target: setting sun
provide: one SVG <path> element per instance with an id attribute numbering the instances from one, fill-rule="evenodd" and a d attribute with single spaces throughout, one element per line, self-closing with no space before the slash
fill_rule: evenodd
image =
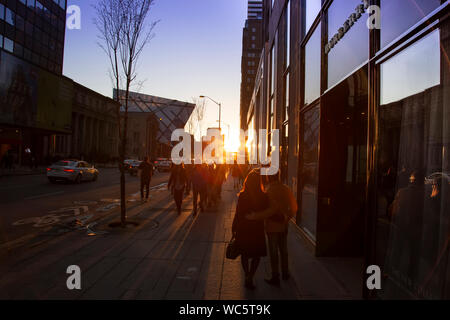
<path id="1" fill-rule="evenodd" d="M 225 141 L 225 146 L 224 144 L 225 151 L 233 153 L 238 152 L 240 147 L 240 142 L 239 131 L 236 131 L 238 132 L 232 130 L 229 135 L 226 136 Z"/>

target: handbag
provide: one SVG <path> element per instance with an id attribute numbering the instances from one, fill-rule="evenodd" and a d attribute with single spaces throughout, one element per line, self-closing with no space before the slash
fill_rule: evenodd
<path id="1" fill-rule="evenodd" d="M 238 258 L 240 254 L 239 249 L 237 245 L 235 237 L 233 235 L 233 237 L 228 244 L 226 250 L 226 258 L 232 260 L 234 260 Z"/>

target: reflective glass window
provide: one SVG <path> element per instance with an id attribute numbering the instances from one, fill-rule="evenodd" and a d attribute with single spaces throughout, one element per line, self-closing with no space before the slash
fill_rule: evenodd
<path id="1" fill-rule="evenodd" d="M 305 19 L 306 23 L 305 28 L 306 33 L 309 33 L 308 32 L 315 20 L 321 9 L 321 0 L 305 0 Z"/>
<path id="2" fill-rule="evenodd" d="M 5 9 L 4 5 L 0 3 L 0 19 L 3 20 L 5 19 Z"/>
<path id="3" fill-rule="evenodd" d="M 328 35 L 329 51 L 326 50 L 328 58 L 328 89 L 336 84 L 352 72 L 363 63 L 368 60 L 369 54 L 368 46 L 369 42 L 369 30 L 366 24 L 367 16 L 355 9 L 362 4 L 360 0 L 335 0 L 328 10 Z M 340 40 L 331 47 L 332 42 L 339 34 Z"/>
<path id="4" fill-rule="evenodd" d="M 5 50 L 10 52 L 13 53 L 14 49 L 14 44 L 13 40 L 10 39 L 6 37 L 4 39 L 4 45 L 3 47 Z"/>
<path id="5" fill-rule="evenodd" d="M 441 4 L 441 0 L 380 0 L 381 12 L 381 47 L 385 46 L 394 40 L 409 28 L 426 16 Z"/>
<path id="6" fill-rule="evenodd" d="M 300 147 L 301 167 L 301 206 L 299 211 L 300 215 L 297 219 L 297 222 L 310 237 L 315 239 L 316 235 L 316 230 L 318 202 L 319 158 L 319 139 L 320 117 L 320 106 L 315 106 L 314 108 L 303 113 L 301 126 L 302 130 Z"/>
<path id="7" fill-rule="evenodd" d="M 321 93 L 320 87 L 321 71 L 321 28 L 320 23 L 319 25 L 308 42 L 305 47 L 305 95 L 305 104 L 309 104 L 319 97 Z"/>
<path id="8" fill-rule="evenodd" d="M 440 83 L 440 75 L 441 61 L 439 48 L 435 46 L 439 43 L 440 33 L 437 31 L 434 32 L 381 65 L 381 95 L 380 100 L 383 105 L 398 101 L 428 89 Z"/>
<path id="9" fill-rule="evenodd" d="M 377 265 L 381 267 L 384 275 L 378 295 L 384 299 L 450 299 L 450 277 L 448 263 L 450 228 L 450 95 L 449 89 L 450 77 L 448 30 L 450 25 L 447 21 L 443 26 L 412 45 L 381 65 L 381 93 L 379 111 L 378 164 L 376 246 Z M 388 87 L 393 86 L 395 90 Z"/>
<path id="10" fill-rule="evenodd" d="M 6 10 L 5 21 L 11 25 L 15 26 L 15 13 L 11 10 L 8 8 L 6 8 Z"/>

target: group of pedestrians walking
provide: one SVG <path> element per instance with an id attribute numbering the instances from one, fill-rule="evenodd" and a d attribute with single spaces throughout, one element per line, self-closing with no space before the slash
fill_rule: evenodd
<path id="1" fill-rule="evenodd" d="M 196 165 L 187 165 L 181 164 L 172 166 L 171 173 L 168 184 L 168 188 L 173 194 L 177 209 L 178 214 L 180 215 L 182 210 L 182 202 L 185 195 L 189 195 L 191 190 L 193 194 L 193 215 L 196 216 L 198 212 L 198 206 L 202 212 L 207 208 L 217 205 L 219 200 L 221 199 L 222 186 L 226 179 L 227 173 L 227 169 L 225 165 L 208 164 Z"/>
<path id="2" fill-rule="evenodd" d="M 198 209 L 202 212 L 207 208 L 216 205 L 221 198 L 222 185 L 226 181 L 229 170 L 235 180 L 235 187 L 240 184 L 238 179 L 245 179 L 242 185 L 242 189 L 239 193 L 235 216 L 232 225 L 232 232 L 236 247 L 241 257 L 241 262 L 245 275 L 245 287 L 249 289 L 255 289 L 254 278 L 262 257 L 266 257 L 269 254 L 272 273 L 271 278 L 265 280 L 269 285 L 280 286 L 280 279 L 287 281 L 290 277 L 288 265 L 288 251 L 287 246 L 288 224 L 297 211 L 297 203 L 289 187 L 281 182 L 279 173 L 271 176 L 262 176 L 259 169 L 251 170 L 248 174 L 240 167 L 235 164 L 231 166 L 211 164 L 189 165 L 172 165 L 168 186 L 173 196 L 178 215 L 181 215 L 183 199 L 192 192 L 193 206 L 193 216 L 198 215 Z M 150 182 L 153 171 L 153 166 L 147 157 L 139 167 L 141 171 L 141 199 L 148 199 Z"/>

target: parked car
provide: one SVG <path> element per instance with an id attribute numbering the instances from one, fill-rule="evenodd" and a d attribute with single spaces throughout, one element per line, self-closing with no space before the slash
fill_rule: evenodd
<path id="1" fill-rule="evenodd" d="M 154 161 L 154 165 L 156 169 L 160 172 L 166 172 L 170 171 L 172 164 L 172 163 L 169 159 L 165 158 L 158 158 Z"/>
<path id="2" fill-rule="evenodd" d="M 95 181 L 98 179 L 99 171 L 93 166 L 84 161 L 76 160 L 62 160 L 64 161 L 59 161 L 53 164 L 47 168 L 47 174 L 48 180 L 52 183 L 59 181 L 69 181 L 77 183 L 84 181 Z"/>

